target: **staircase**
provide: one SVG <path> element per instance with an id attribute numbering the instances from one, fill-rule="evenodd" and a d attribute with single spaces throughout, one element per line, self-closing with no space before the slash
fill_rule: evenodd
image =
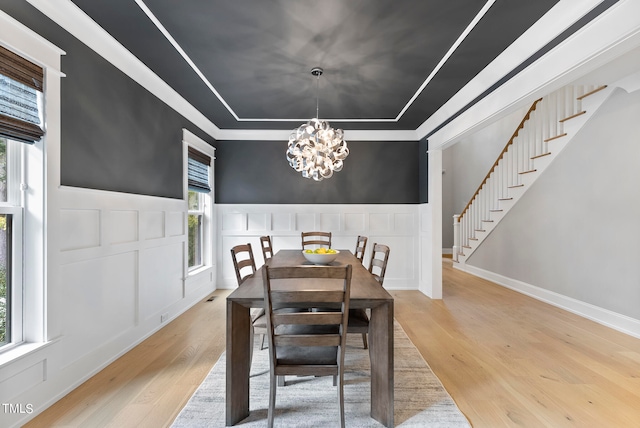
<path id="1" fill-rule="evenodd" d="M 507 144 L 471 199 L 460 215 L 454 215 L 454 240 L 453 255 L 454 265 L 461 267 L 501 220 L 604 102 L 614 90 L 605 86 L 582 85 L 564 87 L 534 102 Z"/>

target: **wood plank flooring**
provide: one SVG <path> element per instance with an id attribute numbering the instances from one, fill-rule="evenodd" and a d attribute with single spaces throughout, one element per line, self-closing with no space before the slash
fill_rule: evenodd
<path id="1" fill-rule="evenodd" d="M 623 334 L 567 312 L 478 278 L 453 269 L 449 259 L 444 259 L 444 300 L 431 300 L 417 291 L 394 291 L 396 318 L 474 427 L 640 427 L 640 340 Z M 168 427 L 225 348 L 225 298 L 229 291 L 217 291 L 214 302 L 203 301 L 109 366 L 31 421 L 26 427 Z"/>

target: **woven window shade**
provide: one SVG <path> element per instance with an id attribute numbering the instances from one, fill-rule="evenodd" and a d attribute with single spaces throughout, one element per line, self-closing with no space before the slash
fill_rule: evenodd
<path id="1" fill-rule="evenodd" d="M 33 143 L 38 140 L 44 135 L 42 115 L 42 95 L 44 74 L 42 68 L 3 47 L 0 46 L 0 136 L 28 143 Z"/>
<path id="2" fill-rule="evenodd" d="M 209 184 L 209 167 L 211 163 L 211 158 L 208 156 L 188 146 L 188 189 L 194 191 L 207 193 L 211 191 Z"/>

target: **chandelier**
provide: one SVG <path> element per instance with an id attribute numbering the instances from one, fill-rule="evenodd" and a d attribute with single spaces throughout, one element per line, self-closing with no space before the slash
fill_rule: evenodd
<path id="1" fill-rule="evenodd" d="M 286 155 L 290 166 L 306 178 L 312 178 L 316 181 L 320 181 L 326 178 L 330 178 L 334 172 L 342 171 L 344 159 L 349 155 L 349 150 L 343 138 L 343 129 L 333 129 L 328 122 L 319 119 L 319 104 L 318 100 L 319 84 L 319 78 L 323 73 L 323 68 L 316 67 L 311 70 L 311 74 L 316 76 L 316 117 L 295 129 L 290 134 Z"/>

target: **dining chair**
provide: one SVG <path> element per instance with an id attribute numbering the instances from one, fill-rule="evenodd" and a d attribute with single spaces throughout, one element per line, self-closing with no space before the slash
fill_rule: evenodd
<path id="1" fill-rule="evenodd" d="M 270 390 L 268 414 L 268 427 L 273 427 L 275 408 L 277 378 L 287 375 L 306 376 L 333 376 L 333 385 L 337 386 L 341 427 L 345 426 L 343 385 L 344 381 L 344 355 L 346 347 L 346 330 L 348 318 L 352 266 L 308 266 L 270 267 L 266 264 L 263 270 L 263 278 L 269 349 L 270 377 Z M 306 289 L 300 287 L 296 289 L 272 287 L 272 281 L 284 279 L 295 279 L 299 284 L 303 284 L 305 280 L 330 279 L 341 281 L 341 286 L 324 289 L 313 287 Z M 282 312 L 283 308 L 314 307 L 340 304 L 340 311 Z M 310 388 L 309 393 L 314 393 Z"/>
<path id="2" fill-rule="evenodd" d="M 239 287 L 249 277 L 255 273 L 256 267 L 251 244 L 246 244 L 238 245 L 231 248 L 231 254 L 237 280 Z M 264 349 L 264 344 L 267 331 L 265 311 L 263 308 L 255 308 L 251 310 L 251 320 L 253 327 L 253 335 L 257 334 L 261 336 L 260 350 Z M 253 343 L 253 336 L 250 342 Z M 253 347 L 250 348 L 252 353 Z"/>
<path id="3" fill-rule="evenodd" d="M 367 242 L 368 238 L 364 236 L 358 236 L 357 239 L 356 246 L 354 254 L 356 258 L 358 258 L 362 264 L 365 252 Z"/>
<path id="4" fill-rule="evenodd" d="M 369 271 L 382 286 L 387 264 L 389 257 L 390 249 L 388 246 L 374 243 Z M 368 335 L 370 321 L 367 313 L 365 309 L 350 309 L 349 314 L 348 329 L 348 333 L 362 333 L 363 346 L 366 350 L 368 348 L 367 333 Z M 373 273 L 374 266 L 378 274 Z"/>
<path id="5" fill-rule="evenodd" d="M 264 258 L 265 264 L 273 255 L 273 251 L 271 241 L 271 237 L 269 236 L 261 236 L 260 238 L 262 253 Z"/>
<path id="6" fill-rule="evenodd" d="M 332 236 L 331 232 L 314 231 L 314 232 L 301 232 L 302 246 L 303 251 L 308 246 L 316 245 L 317 246 L 326 246 L 327 248 L 331 248 L 331 240 Z"/>
<path id="7" fill-rule="evenodd" d="M 385 275 L 390 252 L 390 248 L 386 245 L 374 243 L 369 266 L 368 270 L 375 278 L 382 286 L 383 284 Z"/>

